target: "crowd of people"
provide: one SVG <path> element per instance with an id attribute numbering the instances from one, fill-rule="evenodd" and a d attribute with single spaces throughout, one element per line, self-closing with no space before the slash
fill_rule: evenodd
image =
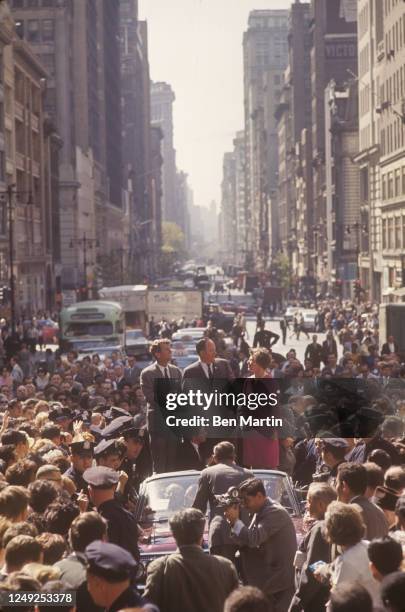
<path id="1" fill-rule="evenodd" d="M 327 301 L 318 305 L 317 328 L 301 362 L 293 348 L 283 354 L 274 350 L 279 336 L 258 311 L 256 332 L 251 339 L 247 336 L 245 316 L 239 315 L 228 335 L 218 328 L 215 319 L 208 320 L 204 337 L 196 343 L 197 361 L 182 371 L 173 363 L 169 331 L 160 323 L 151 340 L 151 364 L 141 370 L 134 357 L 114 353 L 103 361 L 96 355 L 79 359 L 73 351 L 63 356 L 51 350 L 37 351 L 38 340 L 23 334 L 12 347 L 6 325 L 3 330 L 4 361 L 0 379 L 0 610 L 9 610 L 4 595 L 22 592 L 49 594 L 74 590 L 78 612 L 133 609 L 171 611 L 257 612 L 332 612 L 405 611 L 405 576 L 402 559 L 405 548 L 405 365 L 395 338 L 390 337 L 380 346 L 377 310 L 371 305 Z M 163 430 L 155 385 L 163 379 L 183 390 L 198 386 L 212 390 L 239 379 L 243 391 L 276 383 L 279 395 L 278 407 L 263 407 L 262 412 L 281 416 L 281 427 L 255 427 L 219 438 L 209 438 L 203 428 L 195 428 L 180 437 Z M 151 474 L 194 469 L 200 472 L 195 499 L 170 517 L 170 528 L 178 549 L 151 562 L 141 580 L 142 545 L 148 543 L 148 527 L 140 523 L 136 510 L 140 485 Z M 255 476 L 256 469 L 278 469 L 290 476 L 304 511 L 299 525 L 281 504 L 270 498 L 262 480 Z M 318 342 L 317 334 L 327 332 L 324 342 Z M 283 339 L 286 320 L 279 322 Z"/>

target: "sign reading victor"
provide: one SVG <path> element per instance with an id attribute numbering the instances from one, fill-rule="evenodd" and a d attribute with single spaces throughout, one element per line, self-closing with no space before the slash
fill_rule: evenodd
<path id="1" fill-rule="evenodd" d="M 178 319 L 184 316 L 187 321 L 196 318 L 202 317 L 203 296 L 201 291 L 194 291 L 148 290 L 147 301 L 147 311 L 149 317 L 154 317 L 155 321 L 163 318 L 169 321 L 174 319 Z"/>

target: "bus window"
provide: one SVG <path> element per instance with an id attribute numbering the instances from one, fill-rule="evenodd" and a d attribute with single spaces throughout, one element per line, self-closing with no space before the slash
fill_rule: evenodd
<path id="1" fill-rule="evenodd" d="M 94 322 L 90 323 L 84 322 L 81 323 L 77 322 L 71 322 L 67 323 L 64 336 L 69 337 L 94 336 L 109 336 L 113 335 L 113 324 L 110 322 Z"/>

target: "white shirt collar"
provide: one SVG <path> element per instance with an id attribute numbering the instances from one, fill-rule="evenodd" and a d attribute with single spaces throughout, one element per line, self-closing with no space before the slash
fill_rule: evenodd
<path id="1" fill-rule="evenodd" d="M 170 374 L 169 363 L 168 365 L 164 367 L 158 364 L 158 362 L 156 362 L 156 364 L 160 371 L 163 377 L 165 377 L 165 369 L 166 369 L 168 377 L 170 378 Z"/>
<path id="2" fill-rule="evenodd" d="M 210 379 L 209 372 L 208 364 L 205 363 L 200 360 L 202 359 L 199 359 L 200 364 L 204 372 L 206 377 Z M 211 364 L 212 369 L 213 368 L 213 364 Z"/>

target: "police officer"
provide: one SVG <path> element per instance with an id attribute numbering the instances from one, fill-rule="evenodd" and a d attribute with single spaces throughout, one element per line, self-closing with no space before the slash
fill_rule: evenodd
<path id="1" fill-rule="evenodd" d="M 140 608 L 143 602 L 140 596 L 132 585 L 136 569 L 137 563 L 129 553 L 121 547 L 114 544 L 97 540 L 86 546 L 85 555 L 87 562 L 87 588 L 94 602 L 108 612 L 117 612 L 122 609 L 133 608 Z"/>
<path id="2" fill-rule="evenodd" d="M 83 473 L 92 466 L 93 458 L 93 451 L 94 447 L 93 443 L 87 440 L 72 442 L 69 447 L 70 451 L 70 455 L 71 467 L 63 475 L 70 478 L 74 483 L 78 492 L 83 491 L 81 490 L 87 491 L 87 484 L 83 477 Z"/>
<path id="3" fill-rule="evenodd" d="M 336 487 L 336 479 L 339 465 L 345 461 L 345 456 L 349 449 L 348 442 L 343 438 L 327 438 L 321 441 L 321 455 L 323 464 L 328 467 L 328 471 L 325 475 L 326 482 L 332 486 Z"/>
<path id="4" fill-rule="evenodd" d="M 131 513 L 127 511 L 115 497 L 115 493 L 119 479 L 119 473 L 111 468 L 100 466 L 88 468 L 84 473 L 83 477 L 88 486 L 90 500 L 95 506 L 100 515 L 107 520 L 108 526 L 108 538 L 110 542 L 122 547 L 129 551 L 137 561 L 140 557 L 138 543 L 140 532 L 137 522 Z"/>
<path id="5" fill-rule="evenodd" d="M 235 556 L 239 546 L 232 540 L 230 526 L 224 516 L 217 514 L 212 520 L 209 527 L 208 542 L 210 554 L 219 555 L 228 559 L 235 563 Z M 228 508 L 235 505 L 240 506 L 241 500 L 239 496 L 239 492 L 237 487 L 230 487 L 225 494 L 215 496 L 217 509 L 225 511 Z"/>

